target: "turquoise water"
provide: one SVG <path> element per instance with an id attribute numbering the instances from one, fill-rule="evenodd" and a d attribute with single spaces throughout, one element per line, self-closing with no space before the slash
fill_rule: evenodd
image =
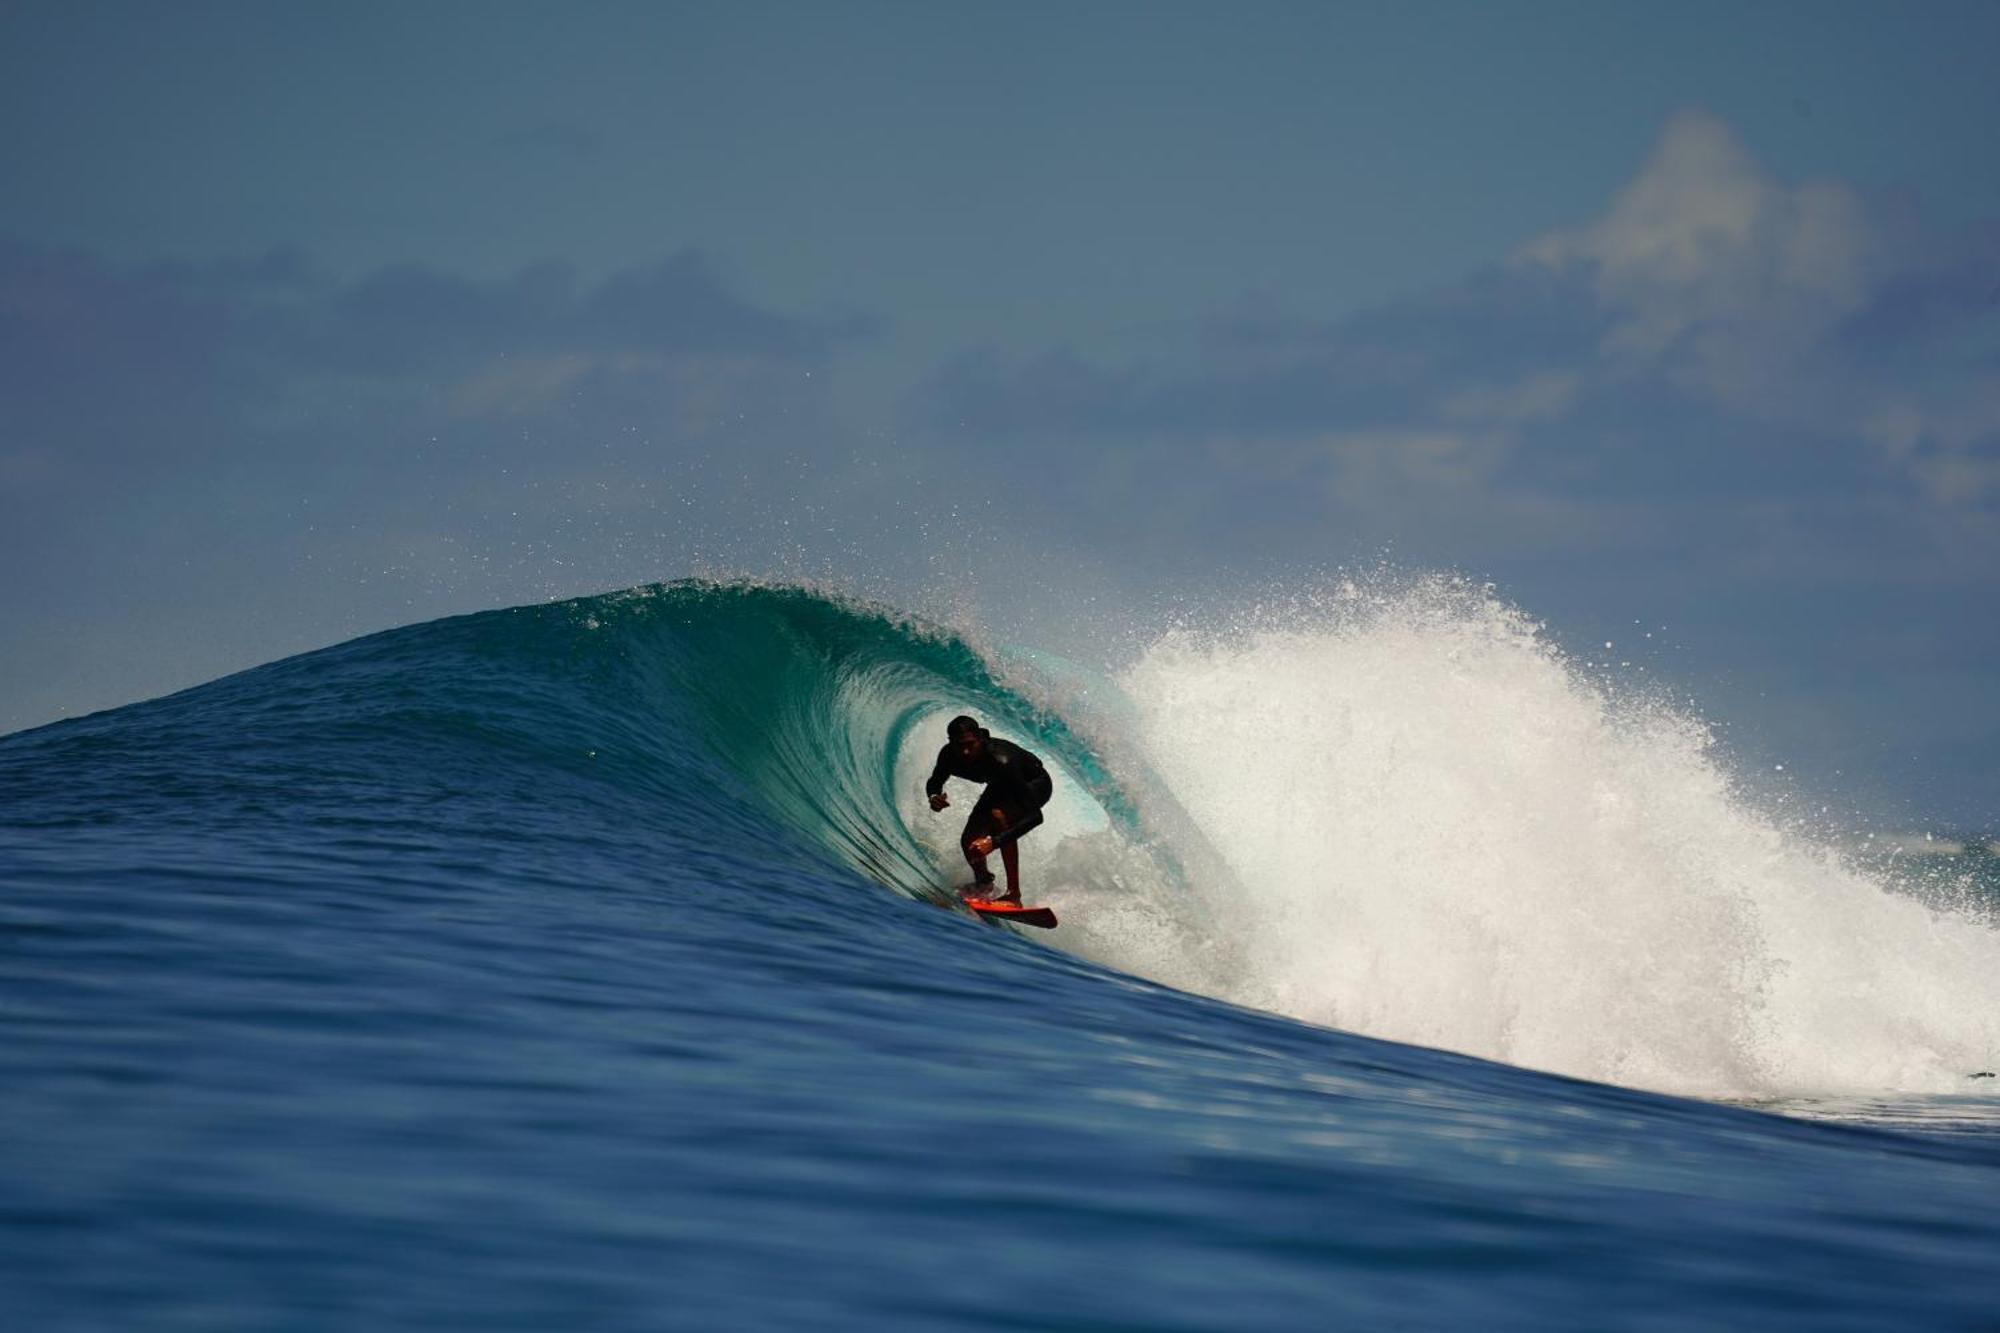
<path id="1" fill-rule="evenodd" d="M 0 1143 L 0 1312 L 11 1329 L 1192 1328 L 2000 1328 L 2000 1100 L 1991 1095 L 1992 1018 L 1972 980 L 1992 955 L 1992 859 L 1974 851 L 1924 867 L 1919 886 L 1794 845 L 1685 771 L 1648 817 L 1674 854 L 1608 836 L 1629 879 L 1686 926 L 1679 953 L 1743 927 L 1724 984 L 1658 956 L 1652 996 L 1578 1015 L 1571 990 L 1537 1002 L 1541 959 L 1501 922 L 1472 939 L 1417 930 L 1418 968 L 1370 921 L 1443 911 L 1408 893 L 1377 901 L 1364 889 L 1447 854 L 1408 813 L 1384 845 L 1313 862 L 1331 917 L 1305 916 L 1263 829 L 1250 839 L 1186 753 L 1216 754 L 1217 674 L 1245 670 L 1288 690 L 1287 644 L 1181 645 L 1123 675 L 1046 689 L 945 630 L 801 590 L 679 585 L 416 625 L 281 662 L 170 697 L 0 739 L 0 1061 L 9 1130 Z M 942 715 L 972 710 L 1052 760 L 1064 793 L 1026 853 L 1031 885 L 1064 914 L 1059 931 L 1015 934 L 949 907 L 956 812 L 930 820 L 917 791 Z M 1389 800 L 1502 800 L 1476 782 L 1432 774 L 1414 721 L 1367 784 L 1319 793 L 1330 819 Z M 1584 816 L 1616 820 L 1627 796 L 1609 760 L 1529 880 L 1591 886 Z M 1576 698 L 1494 678 L 1542 679 L 1504 647 L 1493 668 L 1450 679 L 1538 712 L 1518 729 L 1542 746 Z M 1790 923 L 1790 895 L 1817 921 L 1876 921 L 1863 963 Z M 1682 760 L 1659 719 L 1612 728 L 1656 776 Z M 1402 651 L 1379 619 L 1313 641 L 1346 657 Z M 1751 859 L 1712 918 L 1698 873 L 1716 859 Z M 1588 941 L 1570 969 L 1607 992 L 1631 987 Z M 1532 939 L 1567 941 L 1572 897 L 1552 897 Z M 1572 774 L 1601 745 L 1586 728 L 1550 769 Z M 1327 707 L 1356 755 L 1379 724 Z M 1526 863 L 1535 849 L 1485 838 L 1485 862 Z M 1862 1008 L 1899 1038 L 1877 1049 Z"/>

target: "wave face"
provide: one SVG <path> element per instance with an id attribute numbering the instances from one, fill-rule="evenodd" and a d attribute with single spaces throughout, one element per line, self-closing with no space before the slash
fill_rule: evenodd
<path id="1" fill-rule="evenodd" d="M 685 583 L 435 622 L 361 639 L 151 702 L 0 739 L 0 1076 L 8 1089 L 0 1303 L 22 1327 L 609 1327 L 691 1325 L 1297 1327 L 1304 1319 L 1537 1328 L 1646 1324 L 1763 1327 L 1773 1309 L 1825 1327 L 1985 1326 L 2000 1157 L 1990 1085 L 1999 969 L 1984 870 L 1959 857 L 1920 901 L 1758 816 L 1681 713 L 1607 693 L 1508 609 L 1447 582 L 1343 592 L 1213 633 L 1171 632 L 1115 679 L 1036 653 L 992 650 L 888 609 L 790 588 Z M 948 910 L 962 809 L 932 814 L 920 790 L 947 716 L 968 710 L 1046 758 L 1059 794 L 1023 854 L 1033 896 L 1056 905 L 1064 927 L 1032 938 Z M 1788 1117 L 1660 1092 L 1785 1101 Z"/>

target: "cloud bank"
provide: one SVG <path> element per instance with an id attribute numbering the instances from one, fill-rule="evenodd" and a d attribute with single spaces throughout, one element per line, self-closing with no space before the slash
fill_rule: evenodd
<path id="1" fill-rule="evenodd" d="M 0 242 L 0 467 L 59 473 L 86 457 L 134 459 L 178 450 L 199 433 L 213 446 L 253 449 L 269 443 L 273 420 L 298 421 L 302 404 L 340 392 L 371 401 L 394 400 L 403 418 L 509 419 L 545 412 L 587 387 L 611 400 L 682 409 L 698 380 L 711 413 L 769 405 L 774 380 L 789 383 L 878 328 L 863 315 L 815 317 L 783 314 L 740 297 L 693 251 L 586 285 L 568 268 L 550 264 L 497 280 L 479 280 L 420 265 L 397 266 L 344 281 L 320 275 L 299 255 L 279 253 L 248 262 L 120 268 L 87 253 Z"/>
<path id="2" fill-rule="evenodd" d="M 1104 366 L 1059 349 L 1009 362 L 988 354 L 966 354 L 941 367 L 924 388 L 921 411 L 933 425 L 973 433 L 1210 443 L 1320 477 L 1332 493 L 1365 505 L 1400 487 L 1442 494 L 1475 482 L 1493 498 L 1656 497 L 1664 490 L 1728 494 L 1823 489 L 1803 472 L 1815 464 L 1876 495 L 1911 490 L 1937 508 L 1990 522 L 2000 484 L 2000 226 L 1950 236 L 1922 226 L 1905 207 L 1829 181 L 1787 185 L 1763 170 L 1726 124 L 1694 110 L 1673 119 L 1644 168 L 1598 220 L 1529 240 L 1507 263 L 1438 290 L 1327 322 L 1264 305 L 1210 318 L 1195 367 Z"/>

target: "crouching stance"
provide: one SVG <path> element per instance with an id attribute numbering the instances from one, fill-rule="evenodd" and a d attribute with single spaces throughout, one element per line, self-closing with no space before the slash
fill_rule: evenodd
<path id="1" fill-rule="evenodd" d="M 994 879 L 985 859 L 996 849 L 1000 852 L 1007 877 L 1007 892 L 997 900 L 1020 902 L 1018 840 L 1043 822 L 1042 810 L 1052 795 L 1052 779 L 1040 759 L 1005 739 L 995 739 L 970 716 L 958 716 L 947 725 L 947 741 L 925 786 L 932 810 L 941 810 L 951 804 L 943 791 L 948 778 L 953 777 L 986 784 L 961 833 L 961 845 L 974 876 L 970 896 L 993 898 Z"/>

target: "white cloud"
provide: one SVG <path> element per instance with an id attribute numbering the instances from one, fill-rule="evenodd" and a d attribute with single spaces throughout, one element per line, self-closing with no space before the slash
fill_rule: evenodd
<path id="1" fill-rule="evenodd" d="M 1730 127 L 1708 113 L 1688 111 L 1670 121 L 1648 163 L 1596 222 L 1542 236 L 1516 255 L 1516 265 L 1545 267 L 1587 281 L 1610 325 L 1589 376 L 1658 376 L 1724 412 L 1778 430 L 1799 428 L 1823 438 L 1866 440 L 1934 505 L 1969 512 L 2000 498 L 2000 379 L 1945 355 L 1916 368 L 1906 347 L 1892 342 L 1870 350 L 1849 338 L 1849 320 L 1871 309 L 1894 309 L 1899 289 L 1936 281 L 1930 249 L 1877 224 L 1854 189 L 1837 183 L 1784 184 L 1758 164 Z M 1447 413 L 1503 421 L 1508 398 L 1477 389 L 1446 399 Z"/>
<path id="2" fill-rule="evenodd" d="M 1839 184 L 1784 185 L 1760 167 L 1728 125 L 1708 113 L 1689 110 L 1670 121 L 1651 159 L 1600 220 L 1583 227 L 1551 233 L 1526 246 L 1516 260 L 1559 269 L 1587 265 L 1598 298 L 1615 321 L 1602 349 L 1612 363 L 1666 371 L 1688 386 L 1739 407 L 1769 406 L 1773 381 L 1792 372 L 1844 318 L 1859 308 L 1869 292 L 1871 240 L 1864 210 L 1853 191 Z"/>

